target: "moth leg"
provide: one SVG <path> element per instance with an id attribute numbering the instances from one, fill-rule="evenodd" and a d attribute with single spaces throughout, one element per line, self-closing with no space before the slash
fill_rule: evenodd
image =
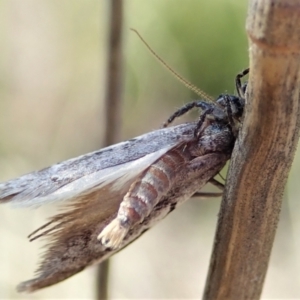
<path id="1" fill-rule="evenodd" d="M 183 115 L 192 109 L 196 107 L 198 107 L 202 109 L 202 110 L 206 110 L 212 106 L 212 105 L 203 101 L 196 101 L 188 103 L 173 113 L 169 118 L 163 125 L 163 127 L 166 127 L 171 123 L 177 118 Z"/>
<path id="2" fill-rule="evenodd" d="M 213 178 L 212 177 L 209 181 L 210 183 L 219 188 L 222 192 L 217 193 L 209 192 L 197 192 L 191 197 L 199 197 L 210 198 L 221 197 L 223 194 L 224 188 L 224 184 L 223 184 L 215 179 Z"/>
<path id="3" fill-rule="evenodd" d="M 233 129 L 234 127 L 234 123 L 235 125 L 233 118 L 232 107 L 231 109 L 230 99 L 228 95 L 224 95 L 224 97 L 226 105 L 226 110 L 228 118 L 229 124 L 230 124 Z"/>
<path id="4" fill-rule="evenodd" d="M 218 176 L 220 176 L 223 181 L 225 182 L 225 179 L 219 171 Z"/>
<path id="5" fill-rule="evenodd" d="M 241 78 L 242 78 L 248 74 L 250 70 L 249 68 L 246 69 L 241 72 L 242 73 L 237 74 L 235 81 L 236 85 L 236 89 L 239 97 L 244 99 L 245 97 L 245 88 L 242 84 L 241 82 Z"/>
<path id="6" fill-rule="evenodd" d="M 202 125 L 203 125 L 207 116 L 208 115 L 212 113 L 213 111 L 213 106 L 212 106 L 209 104 L 208 104 L 209 106 L 200 116 L 196 126 L 196 128 L 194 132 L 194 137 L 199 137 L 203 129 L 202 130 Z"/>
<path id="7" fill-rule="evenodd" d="M 225 185 L 214 178 L 211 178 L 209 181 L 209 183 L 213 184 L 215 186 L 221 190 L 223 193 Z"/>
<path id="8" fill-rule="evenodd" d="M 209 198 L 213 198 L 220 197 L 224 194 L 223 193 L 219 193 L 207 192 L 196 192 L 196 193 L 192 195 L 192 197 L 196 197 Z"/>

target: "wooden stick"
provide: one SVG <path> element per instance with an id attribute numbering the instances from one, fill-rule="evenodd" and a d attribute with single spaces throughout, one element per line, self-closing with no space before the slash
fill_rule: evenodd
<path id="1" fill-rule="evenodd" d="M 234 151 L 225 188 L 225 192 L 221 207 L 209 272 L 204 295 L 204 299 L 240 299 L 259 299 L 261 294 L 270 256 L 282 202 L 283 191 L 294 155 L 299 136 L 300 106 L 299 102 L 300 84 L 300 0 L 250 0 L 247 23 L 247 30 L 250 48 L 250 74 L 244 120 Z"/>
<path id="2" fill-rule="evenodd" d="M 105 114 L 105 132 L 104 147 L 120 141 L 121 131 L 121 120 L 122 98 L 122 36 L 123 14 L 123 0 L 110 0 L 109 38 L 108 51 L 108 62 L 106 80 Z M 108 286 L 109 268 L 109 260 L 105 260 L 98 268 L 97 279 L 97 285 L 96 289 L 97 293 L 96 299 L 106 300 L 109 296 Z"/>

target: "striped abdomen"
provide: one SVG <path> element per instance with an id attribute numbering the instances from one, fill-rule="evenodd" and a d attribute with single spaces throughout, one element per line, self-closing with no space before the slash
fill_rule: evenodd
<path id="1" fill-rule="evenodd" d="M 145 171 L 142 176 L 138 179 L 130 186 L 129 190 L 121 202 L 117 217 L 105 227 L 98 237 L 101 241 L 103 245 L 109 248 L 117 248 L 120 244 L 127 233 L 132 226 L 143 221 L 152 211 L 162 197 L 168 193 L 171 188 L 179 169 L 184 167 L 186 163 L 192 159 L 190 152 L 186 146 L 183 146 L 169 151 L 147 169 Z"/>
<path id="2" fill-rule="evenodd" d="M 127 225 L 132 226 L 143 221 L 145 217 L 147 217 L 160 200 L 163 195 L 166 195 L 171 188 L 179 168 L 184 166 L 191 158 L 190 154 L 186 151 L 180 151 L 183 149 L 173 149 L 164 155 L 147 169 L 142 177 L 134 182 L 131 186 L 128 192 L 124 197 L 119 210 L 118 214 L 125 226 Z"/>

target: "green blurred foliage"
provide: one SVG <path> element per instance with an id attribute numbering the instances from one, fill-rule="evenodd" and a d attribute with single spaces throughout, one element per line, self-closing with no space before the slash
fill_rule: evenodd
<path id="1" fill-rule="evenodd" d="M 173 68 L 189 81 L 211 95 L 216 96 L 223 92 L 234 93 L 234 76 L 240 71 L 248 66 L 247 48 L 245 26 L 246 5 L 238 1 L 196 1 L 192 0 L 184 1 L 174 1 L 170 0 L 156 1 L 141 2 L 137 1 L 128 1 L 129 6 L 126 11 L 128 27 L 133 27 L 138 30 L 155 51 Z M 148 116 L 143 116 L 135 121 L 139 123 L 146 119 L 152 126 L 165 120 L 175 108 L 191 100 L 198 99 L 198 96 L 189 91 L 159 64 L 145 48 L 133 32 L 127 30 L 127 26 L 124 26 L 126 40 L 131 41 L 124 52 L 128 55 L 126 68 L 127 72 L 126 99 L 127 107 L 124 114 L 125 118 L 137 107 L 148 112 Z M 145 130 L 144 126 L 139 124 L 138 128 Z M 129 128 L 134 131 L 134 123 Z M 141 14 L 144 18 L 137 18 Z M 147 14 L 142 13 L 147 10 Z M 147 108 L 142 108 L 143 104 Z"/>

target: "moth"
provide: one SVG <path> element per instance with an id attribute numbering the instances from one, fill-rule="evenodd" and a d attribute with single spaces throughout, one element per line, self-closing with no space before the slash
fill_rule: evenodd
<path id="1" fill-rule="evenodd" d="M 248 73 L 249 68 L 236 76 L 237 96 L 224 94 L 220 95 L 215 102 L 199 101 L 188 103 L 173 114 L 164 125 L 166 127 L 175 119 L 195 107 L 201 108 L 202 112 L 197 122 L 187 123 L 157 130 L 118 144 L 53 165 L 49 167 L 0 184 L 0 203 L 9 203 L 22 207 L 38 206 L 50 203 L 64 204 L 64 211 L 52 217 L 49 222 L 39 228 L 29 236 L 31 241 L 43 237 L 47 238 L 48 244 L 37 272 L 37 277 L 21 284 L 16 288 L 21 292 L 31 292 L 57 283 L 79 272 L 91 264 L 100 263 L 123 248 L 137 238 L 181 204 L 198 193 L 207 182 L 220 186 L 214 177 L 223 167 L 231 155 L 244 108 L 246 84 L 241 85 L 241 78 Z"/>
<path id="2" fill-rule="evenodd" d="M 195 101 L 187 104 L 172 114 L 164 125 L 165 128 L 176 119 L 194 108 L 200 108 L 202 112 L 197 122 L 187 123 L 157 130 L 118 144 L 59 163 L 39 171 L 33 172 L 0 184 L 0 203 L 9 203 L 19 207 L 34 207 L 56 202 L 64 206 L 62 212 L 54 216 L 45 224 L 29 235 L 30 242 L 43 237 L 47 239 L 47 249 L 42 258 L 35 278 L 19 284 L 17 288 L 18 292 L 31 292 L 58 283 L 79 272 L 90 265 L 100 263 L 132 242 L 185 201 L 194 196 L 201 195 L 200 190 L 208 181 L 222 189 L 223 185 L 214 179 L 230 158 L 237 135 L 244 109 L 247 83 L 241 84 L 242 77 L 248 74 L 249 68 L 238 74 L 235 81 L 237 95 L 222 94 L 215 101 L 203 92 L 182 78 L 159 58 L 137 31 L 134 30 L 152 54 L 182 82 L 189 88 L 208 101 Z"/>

